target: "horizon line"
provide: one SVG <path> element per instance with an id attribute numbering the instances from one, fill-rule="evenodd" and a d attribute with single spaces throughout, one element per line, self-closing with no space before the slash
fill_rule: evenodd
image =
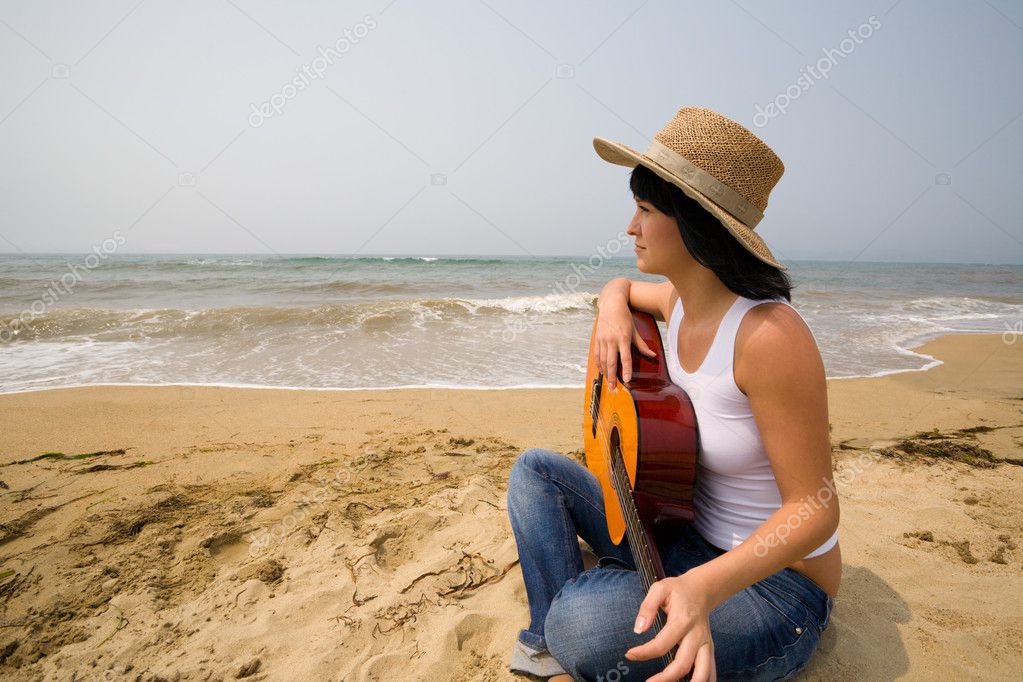
<path id="1" fill-rule="evenodd" d="M 571 259 L 587 259 L 599 254 L 533 254 L 529 255 L 509 254 L 463 253 L 459 254 L 443 253 L 410 254 L 404 253 L 370 253 L 360 254 L 309 252 L 289 252 L 265 253 L 214 251 L 212 252 L 136 252 L 110 253 L 105 257 L 146 256 L 238 256 L 268 259 L 302 257 L 331 259 L 386 258 L 501 259 L 543 259 L 548 258 Z M 1023 261 L 1015 262 L 973 262 L 933 260 L 850 260 L 839 257 L 786 258 L 786 263 L 828 263 L 901 264 L 966 265 L 994 265 L 1017 266 L 1023 265 Z M 0 257 L 61 256 L 84 256 L 94 252 L 89 251 L 9 252 L 0 250 Z M 603 257 L 607 260 L 633 260 L 634 256 L 627 254 Z"/>

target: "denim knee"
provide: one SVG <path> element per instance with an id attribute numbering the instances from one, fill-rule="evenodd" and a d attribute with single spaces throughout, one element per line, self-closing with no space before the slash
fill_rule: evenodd
<path id="1" fill-rule="evenodd" d="M 521 453 L 513 464 L 509 475 L 507 500 L 510 507 L 521 492 L 523 488 L 522 484 L 527 482 L 534 476 L 543 470 L 542 460 L 553 453 L 539 448 L 530 448 Z"/>
<path id="2" fill-rule="evenodd" d="M 545 460 L 553 456 L 558 456 L 558 454 L 546 449 L 533 447 L 526 450 L 521 453 L 514 463 L 512 469 L 512 476 L 514 476 L 517 470 L 521 473 L 523 468 L 533 472 L 539 472 L 545 468 Z"/>
<path id="3" fill-rule="evenodd" d="M 568 581 L 552 601 L 544 626 L 548 649 L 562 667 L 577 679 L 610 681 L 614 680 L 645 679 L 661 670 L 658 661 L 630 661 L 623 656 L 627 650 L 652 638 L 651 630 L 637 636 L 632 630 L 637 612 L 644 596 L 641 580 L 635 571 L 612 568 L 595 568 L 583 572 L 575 579 Z"/>

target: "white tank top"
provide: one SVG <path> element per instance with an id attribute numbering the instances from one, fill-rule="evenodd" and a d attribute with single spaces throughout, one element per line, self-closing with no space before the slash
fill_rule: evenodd
<path id="1" fill-rule="evenodd" d="M 691 374 L 682 369 L 677 357 L 678 333 L 683 315 L 682 302 L 679 298 L 670 315 L 665 353 L 671 380 L 686 391 L 693 403 L 700 439 L 696 485 L 694 491 L 695 527 L 708 542 L 724 550 L 732 549 L 749 537 L 782 503 L 778 486 L 751 409 L 749 398 L 737 388 L 733 374 L 735 338 L 742 319 L 748 310 L 762 303 L 774 301 L 790 305 L 783 299 L 753 300 L 740 295 L 721 321 L 709 351 L 701 366 Z M 804 558 L 810 558 L 825 553 L 837 543 L 838 530 L 826 542 Z"/>

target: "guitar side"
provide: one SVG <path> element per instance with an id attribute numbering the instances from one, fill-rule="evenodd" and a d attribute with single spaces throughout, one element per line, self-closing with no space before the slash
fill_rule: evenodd
<path id="1" fill-rule="evenodd" d="M 610 537 L 617 545 L 625 534 L 625 523 L 618 498 L 610 483 L 606 467 L 607 438 L 613 434 L 620 446 L 638 510 L 645 526 L 651 531 L 654 523 L 667 519 L 692 521 L 695 515 L 692 500 L 699 442 L 694 410 L 687 394 L 670 380 L 661 336 L 653 315 L 633 310 L 633 319 L 640 336 L 655 353 L 655 357 L 648 357 L 632 347 L 633 376 L 628 384 L 623 384 L 619 374 L 617 387 L 612 391 L 596 367 L 594 337 L 591 333 L 584 405 L 584 445 L 587 467 L 601 480 Z"/>
<path id="2" fill-rule="evenodd" d="M 692 499 L 696 473 L 699 438 L 693 406 L 687 394 L 670 380 L 660 335 L 655 319 L 649 314 L 633 311 L 633 320 L 640 337 L 654 352 L 654 358 L 646 357 L 632 345 L 632 375 L 629 384 L 622 384 L 620 368 L 616 387 L 611 389 L 596 366 L 595 333 L 591 333 L 584 407 L 584 442 L 587 467 L 598 478 L 603 492 L 605 512 L 610 538 L 617 545 L 626 535 L 645 589 L 666 576 L 654 538 L 654 523 L 669 519 L 692 521 L 695 517 Z M 666 668 L 677 654 L 677 644 L 660 658 Z M 665 617 L 659 611 L 655 618 L 655 631 L 659 633 L 665 624 Z"/>

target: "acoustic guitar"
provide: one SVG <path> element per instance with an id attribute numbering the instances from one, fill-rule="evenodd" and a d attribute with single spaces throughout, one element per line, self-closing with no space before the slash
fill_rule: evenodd
<path id="1" fill-rule="evenodd" d="M 608 528 L 612 541 L 617 545 L 626 536 L 645 589 L 666 576 L 654 539 L 654 526 L 666 521 L 692 522 L 695 516 L 692 498 L 696 477 L 699 436 L 693 404 L 685 391 L 671 381 L 667 368 L 664 349 L 655 318 L 648 313 L 632 310 L 633 321 L 641 338 L 656 355 L 648 358 L 632 345 L 632 375 L 629 384 L 622 383 L 620 367 L 614 390 L 610 389 L 604 375 L 598 370 L 595 344 L 596 318 L 590 342 L 583 419 L 586 467 L 599 479 L 603 494 Z M 664 614 L 658 610 L 655 633 L 664 626 Z M 665 666 L 673 660 L 677 646 L 662 657 Z"/>

